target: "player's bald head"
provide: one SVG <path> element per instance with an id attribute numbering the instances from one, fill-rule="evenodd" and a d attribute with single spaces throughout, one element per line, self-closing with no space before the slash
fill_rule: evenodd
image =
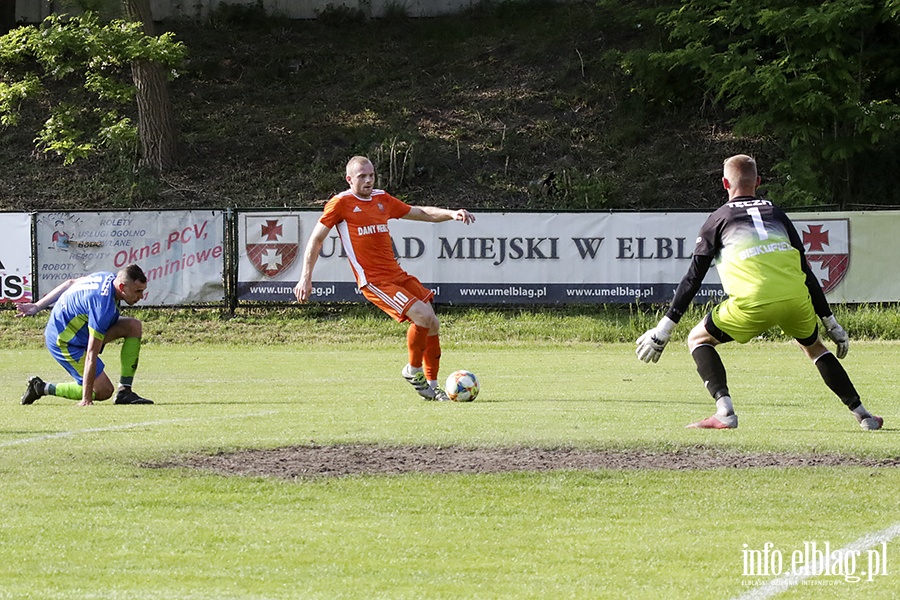
<path id="1" fill-rule="evenodd" d="M 346 175 L 351 176 L 361 167 L 368 166 L 372 164 L 368 158 L 364 156 L 353 156 L 348 162 L 346 166 Z"/>
<path id="2" fill-rule="evenodd" d="M 750 187 L 756 187 L 758 180 L 758 174 L 756 160 L 749 155 L 739 154 L 726 159 L 724 163 L 723 173 L 723 177 L 729 181 L 733 187 L 745 188 Z"/>

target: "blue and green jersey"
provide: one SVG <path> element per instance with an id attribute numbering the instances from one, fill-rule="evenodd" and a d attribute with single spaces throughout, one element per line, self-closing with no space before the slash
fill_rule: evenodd
<path id="1" fill-rule="evenodd" d="M 53 307 L 45 332 L 46 345 L 55 358 L 62 364 L 68 363 L 80 373 L 89 340 L 91 332 L 96 339 L 103 340 L 107 332 L 119 319 L 119 308 L 115 293 L 114 282 L 117 274 L 109 272 L 99 272 L 78 279 L 62 294 Z"/>

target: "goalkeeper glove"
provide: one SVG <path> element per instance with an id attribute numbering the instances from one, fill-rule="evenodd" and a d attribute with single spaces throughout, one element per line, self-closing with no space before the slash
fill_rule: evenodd
<path id="1" fill-rule="evenodd" d="M 676 323 L 667 317 L 663 317 L 656 327 L 645 332 L 636 342 L 637 346 L 636 353 L 639 359 L 646 363 L 658 361 L 668 341 Z"/>
<path id="2" fill-rule="evenodd" d="M 836 355 L 839 359 L 843 359 L 847 355 L 849 348 L 849 336 L 842 326 L 838 324 L 833 314 L 822 319 L 827 334 L 830 339 L 837 344 Z"/>

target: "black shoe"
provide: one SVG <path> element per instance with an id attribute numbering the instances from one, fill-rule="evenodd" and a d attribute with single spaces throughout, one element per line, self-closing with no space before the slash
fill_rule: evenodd
<path id="1" fill-rule="evenodd" d="M 114 404 L 154 404 L 151 400 L 141 397 L 129 388 L 125 388 L 118 391 L 115 399 Z"/>
<path id="2" fill-rule="evenodd" d="M 44 395 L 45 383 L 39 376 L 33 376 L 27 380 L 27 387 L 25 392 L 21 398 L 21 405 L 28 405 L 33 404 L 36 400 Z"/>

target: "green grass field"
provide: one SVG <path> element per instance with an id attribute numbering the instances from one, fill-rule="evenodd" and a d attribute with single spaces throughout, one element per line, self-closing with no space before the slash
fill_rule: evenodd
<path id="1" fill-rule="evenodd" d="M 865 433 L 820 380 L 815 369 L 790 342 L 770 341 L 722 348 L 741 425 L 737 431 L 690 431 L 683 426 L 713 411 L 683 343 L 674 342 L 657 365 L 639 363 L 630 343 L 555 342 L 466 345 L 454 341 L 453 320 L 445 329 L 443 371 L 468 367 L 480 376 L 483 394 L 472 404 L 421 403 L 398 374 L 406 355 L 398 331 L 363 342 L 174 344 L 147 342 L 135 390 L 155 399 L 157 405 L 75 407 L 72 401 L 45 397 L 29 408 L 17 403 L 27 377 L 34 373 L 54 382 L 64 373 L 35 342 L 0 350 L 2 515 L 0 530 L 0 598 L 21 599 L 574 598 L 895 598 L 900 596 L 900 541 L 872 545 L 886 561 L 878 575 L 856 582 L 840 575 L 812 577 L 773 597 L 754 589 L 775 577 L 745 575 L 745 552 L 772 543 L 789 570 L 791 554 L 810 542 L 840 550 L 866 536 L 900 524 L 900 469 L 883 467 L 758 468 L 754 469 L 556 471 L 535 473 L 369 476 L 292 480 L 217 475 L 187 468 L 149 468 L 174 457 L 238 449 L 340 443 L 648 449 L 671 452 L 702 446 L 745 452 L 827 453 L 876 458 L 897 458 L 900 374 L 895 367 L 900 342 L 854 342 L 845 364 L 869 408 L 886 418 L 885 430 Z M 115 347 L 103 354 L 113 376 L 119 372 Z M 867 567 L 865 550 L 852 573 L 859 576 Z"/>

